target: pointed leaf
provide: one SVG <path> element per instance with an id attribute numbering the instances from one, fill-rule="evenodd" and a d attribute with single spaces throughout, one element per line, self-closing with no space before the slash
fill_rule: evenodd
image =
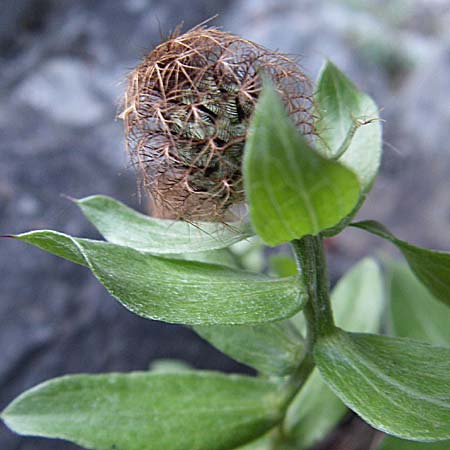
<path id="1" fill-rule="evenodd" d="M 368 332 L 375 332 L 379 331 L 384 305 L 384 289 L 381 271 L 374 260 L 366 258 L 353 267 L 339 282 L 333 290 L 331 297 L 336 324 L 349 331 Z M 285 424 L 286 429 L 295 441 L 298 448 L 308 448 L 320 440 L 335 427 L 347 412 L 347 408 L 342 402 L 325 383 L 316 368 L 288 409 Z"/>
<path id="2" fill-rule="evenodd" d="M 358 202 L 360 187 L 358 179 L 353 172 L 337 162 L 328 160 L 315 151 L 299 133 L 288 117 L 279 98 L 271 86 L 266 85 L 258 101 L 246 143 L 243 166 L 245 187 L 251 219 L 254 229 L 268 245 L 277 245 L 309 234 L 314 235 L 337 224 L 350 213 Z"/>
<path id="3" fill-rule="evenodd" d="M 388 267 L 390 274 L 390 315 L 393 332 L 396 336 L 422 340 L 435 345 L 450 345 L 450 313 L 447 307 L 435 299 L 425 287 L 416 278 L 406 265 L 400 264 L 390 263 Z"/>
<path id="4" fill-rule="evenodd" d="M 294 371 L 299 364 L 303 353 L 303 339 L 290 322 L 285 321 L 275 323 L 250 326 L 195 326 L 195 331 L 220 350 L 238 361 L 254 368 L 263 373 L 270 375 L 284 376 Z"/>
<path id="5" fill-rule="evenodd" d="M 184 253 L 199 252 L 227 247 L 252 235 L 249 224 L 243 222 L 226 224 L 211 222 L 204 222 L 193 224 L 181 221 L 159 219 L 150 217 L 140 213 L 109 197 L 96 195 L 75 201 L 85 215 L 104 237 L 107 241 L 117 244 L 156 254 Z"/>
<path id="6" fill-rule="evenodd" d="M 241 376 L 230 376 L 209 372 L 189 372 L 173 374 L 157 374 L 146 372 L 137 372 L 128 374 L 78 375 L 61 377 L 41 384 L 19 396 L 2 414 L 2 418 L 11 429 L 19 434 L 60 438 L 72 441 L 82 446 L 99 450 L 119 449 L 124 450 L 180 450 L 185 449 L 208 450 L 226 450 L 249 441 L 265 433 L 280 420 L 283 399 L 277 384 L 259 379 Z"/>
<path id="7" fill-rule="evenodd" d="M 9 235 L 5 237 L 17 239 L 35 246 L 43 250 L 63 258 L 80 265 L 88 267 L 88 264 L 80 250 L 74 242 L 74 238 L 66 234 L 51 230 L 36 230 L 16 235 Z"/>
<path id="8" fill-rule="evenodd" d="M 436 441 L 450 439 L 450 348 L 438 347 L 407 339 L 370 335 L 346 333 L 337 329 L 333 334 L 322 338 L 316 344 L 314 353 L 316 363 L 324 380 L 348 407 L 352 409 L 373 427 L 401 438 L 420 441 Z"/>
<path id="9" fill-rule="evenodd" d="M 432 250 L 412 245 L 397 238 L 381 224 L 375 221 L 363 221 L 352 224 L 352 226 L 363 229 L 369 232 L 385 239 L 393 243 L 400 250 L 418 279 L 422 282 L 437 299 L 450 306 L 450 253 L 441 251 Z"/>
<path id="10" fill-rule="evenodd" d="M 318 148 L 327 158 L 335 158 L 353 171 L 358 177 L 361 183 L 363 195 L 369 191 L 376 177 L 380 163 L 382 150 L 381 131 L 378 108 L 374 101 L 366 94 L 361 92 L 333 63 L 327 61 L 321 71 L 317 82 L 316 97 L 319 117 L 318 124 Z"/>
<path id="11" fill-rule="evenodd" d="M 16 238 L 37 246 L 47 251 L 75 262 L 79 261 L 88 266 L 100 282 L 128 309 L 143 317 L 175 323 L 192 324 L 251 324 L 281 320 L 290 317 L 303 306 L 305 297 L 298 278 L 273 278 L 262 275 L 249 273 L 217 265 L 164 258 L 140 252 L 131 248 L 104 242 L 76 238 L 50 231 L 36 231 L 15 236 Z"/>
<path id="12" fill-rule="evenodd" d="M 382 152 L 381 125 L 377 106 L 369 96 L 359 91 L 355 85 L 331 62 L 327 61 L 321 71 L 319 77 L 315 96 L 318 112 L 317 130 L 319 137 L 317 144 L 318 150 L 326 157 L 338 161 L 353 171 L 358 177 L 361 187 L 360 199 L 352 211 L 338 224 L 325 232 L 327 236 L 335 235 L 348 225 L 350 221 L 362 205 L 375 180 L 380 165 Z"/>

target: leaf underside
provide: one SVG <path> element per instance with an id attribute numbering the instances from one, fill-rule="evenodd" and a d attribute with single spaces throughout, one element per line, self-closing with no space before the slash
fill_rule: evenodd
<path id="1" fill-rule="evenodd" d="M 280 419 L 281 413 L 279 387 L 274 383 L 255 378 L 207 372 L 158 373 L 135 372 L 126 374 L 88 375 L 65 376 L 41 384 L 21 395 L 3 412 L 2 418 L 11 429 L 20 434 L 67 439 L 84 447 L 99 450 L 119 449 L 124 450 L 183 450 L 187 449 L 206 450 L 227 450 L 256 438 L 272 428 Z"/>
<path id="2" fill-rule="evenodd" d="M 333 335 L 320 339 L 315 348 L 315 359 L 321 374 L 327 383 L 346 405 L 360 415 L 363 419 L 376 428 L 401 438 L 427 442 L 450 439 L 450 348 L 437 347 L 407 339 L 370 335 L 346 333 L 337 329 Z"/>
<path id="3" fill-rule="evenodd" d="M 354 223 L 350 225 L 362 229 L 387 240 L 394 244 L 400 250 L 407 261 L 410 267 L 417 277 L 429 290 L 437 299 L 450 306 L 450 252 L 437 251 L 412 245 L 397 238 L 381 224 L 375 221 L 369 220 Z"/>
<path id="4" fill-rule="evenodd" d="M 179 220 L 158 219 L 144 215 L 107 196 L 95 195 L 75 201 L 89 221 L 94 225 L 106 240 L 112 243 L 129 247 L 155 254 L 170 254 L 195 253 L 224 248 L 253 235 L 249 223 L 240 222 L 225 224 L 217 222 L 206 222 L 190 223 Z"/>
<path id="5" fill-rule="evenodd" d="M 75 238 L 56 232 L 44 230 L 21 234 L 14 237 L 57 255 L 88 267 L 109 292 L 131 311 L 143 317 L 167 322 L 194 325 L 231 324 L 252 324 L 275 321 L 290 317 L 303 307 L 305 296 L 299 282 L 296 277 L 284 278 L 272 278 L 264 275 L 254 274 L 216 265 L 192 261 L 176 260 L 156 256 L 129 248 L 106 242 Z"/>

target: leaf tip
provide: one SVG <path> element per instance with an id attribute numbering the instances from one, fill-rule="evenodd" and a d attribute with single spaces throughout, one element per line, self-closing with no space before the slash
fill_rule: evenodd
<path id="1" fill-rule="evenodd" d="M 13 430 L 12 419 L 12 417 L 9 410 L 10 410 L 10 407 L 13 402 L 12 402 L 2 411 L 0 411 L 0 421 L 4 421 L 3 422 L 6 426 L 12 430 Z"/>
<path id="2" fill-rule="evenodd" d="M 67 194 L 61 193 L 60 195 L 61 197 L 74 203 L 78 203 L 79 200 Z"/>

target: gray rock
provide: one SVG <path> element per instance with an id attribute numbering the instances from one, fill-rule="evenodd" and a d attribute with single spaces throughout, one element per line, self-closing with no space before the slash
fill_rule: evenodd
<path id="1" fill-rule="evenodd" d="M 98 70 L 92 70 L 88 63 L 66 57 L 49 60 L 33 74 L 22 82 L 16 89 L 16 99 L 19 104 L 32 107 L 39 113 L 44 114 L 51 120 L 59 124 L 78 127 L 91 126 L 101 121 L 110 107 L 110 99 L 103 78 Z"/>
<path id="2" fill-rule="evenodd" d="M 422 244 L 442 248 L 450 248 L 448 192 L 450 161 L 448 154 L 450 138 L 449 116 L 450 112 L 450 80 L 448 20 L 450 13 L 448 2 L 411 2 L 378 0 L 372 3 L 343 1 L 339 2 L 280 0 L 243 0 L 237 8 L 232 8 L 225 17 L 226 28 L 238 33 L 245 29 L 245 37 L 261 43 L 270 48 L 301 56 L 301 63 L 311 77 L 316 77 L 324 58 L 331 58 L 362 90 L 371 94 L 383 111 L 385 151 L 380 176 L 359 217 L 380 219 L 406 239 Z M 342 270 L 372 249 L 375 242 L 356 231 L 349 231 L 335 239 L 333 260 L 342 259 L 348 263 L 338 265 Z M 389 246 L 380 247 L 388 251 Z"/>
<path id="3" fill-rule="evenodd" d="M 127 72 L 160 39 L 156 13 L 164 19 L 163 30 L 167 32 L 166 17 L 171 17 L 170 28 L 182 20 L 178 14 L 181 2 L 89 1 L 48 2 L 50 9 L 42 16 L 42 28 L 24 32 L 19 23 L 29 14 L 39 14 L 38 2 L 11 2 L 11 15 L 12 23 L 8 37 L 0 33 L 0 44 L 9 48 L 11 35 L 19 33 L 15 50 L 1 53 L 0 96 L 0 153 L 3 161 L 0 165 L 0 234 L 47 228 L 87 237 L 99 237 L 73 204 L 60 195 L 65 194 L 78 198 L 97 193 L 111 195 L 139 209 L 144 207 L 137 202 L 135 174 L 127 168 L 122 125 L 115 120 L 123 81 Z M 142 319 L 129 312 L 111 297 L 87 270 L 10 239 L 1 239 L 0 244 L 0 310 L 2 357 L 0 361 L 0 410 L 23 391 L 49 378 L 70 373 L 146 370 L 151 360 L 163 358 L 184 359 L 199 368 L 238 371 L 247 369 L 224 357 L 186 328 Z M 11 450 L 66 450 L 80 448 L 66 442 L 16 436 L 0 423 L 0 448 Z M 185 17 L 188 27 L 213 14 L 213 7 L 205 1 L 193 1 Z"/>

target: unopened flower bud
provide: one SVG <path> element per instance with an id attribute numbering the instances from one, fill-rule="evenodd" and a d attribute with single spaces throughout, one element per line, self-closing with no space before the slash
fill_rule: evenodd
<path id="1" fill-rule="evenodd" d="M 306 135 L 314 135 L 311 88 L 309 80 L 293 60 L 282 54 L 268 50 L 254 43 L 213 28 L 197 27 L 183 34 L 172 36 L 149 53 L 130 75 L 122 113 L 127 137 L 127 145 L 133 161 L 141 174 L 144 186 L 152 198 L 157 216 L 194 221 L 225 221 L 229 216 L 230 208 L 245 201 L 241 166 L 248 126 L 262 87 L 263 76 L 269 78 L 281 97 L 288 113 L 300 132 Z"/>

